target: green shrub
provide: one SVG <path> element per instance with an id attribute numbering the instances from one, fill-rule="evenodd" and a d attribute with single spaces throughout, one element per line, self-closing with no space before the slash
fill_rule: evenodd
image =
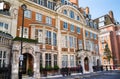
<path id="1" fill-rule="evenodd" d="M 46 66 L 45 69 L 47 71 L 51 71 L 53 68 L 50 66 Z"/>
<path id="2" fill-rule="evenodd" d="M 32 39 L 24 38 L 18 37 L 16 37 L 12 40 L 15 41 L 21 41 L 21 38 L 23 42 L 33 43 L 37 43 L 39 41 Z"/>
<path id="3" fill-rule="evenodd" d="M 29 76 L 33 76 L 33 72 L 31 68 L 30 67 L 27 71 L 27 72 Z"/>
<path id="4" fill-rule="evenodd" d="M 59 68 L 58 64 L 57 66 L 56 64 L 54 67 L 54 70 L 58 70 Z"/>

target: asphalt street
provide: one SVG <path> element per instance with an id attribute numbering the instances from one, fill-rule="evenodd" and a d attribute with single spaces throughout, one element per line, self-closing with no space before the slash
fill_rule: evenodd
<path id="1" fill-rule="evenodd" d="M 50 78 L 43 78 L 46 79 L 120 79 L 120 71 L 107 71 L 105 72 L 99 72 L 86 74 L 80 75 L 82 74 L 77 75 L 74 75 L 62 77 Z"/>

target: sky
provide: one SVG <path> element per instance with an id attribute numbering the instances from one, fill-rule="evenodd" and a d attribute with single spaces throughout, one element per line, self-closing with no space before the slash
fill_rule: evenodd
<path id="1" fill-rule="evenodd" d="M 79 0 L 79 7 L 83 7 L 84 8 L 88 6 L 89 8 L 90 14 L 92 15 L 92 19 L 94 19 L 109 13 L 110 10 L 112 10 L 114 15 L 115 21 L 116 19 L 119 23 L 120 21 L 120 0 Z"/>

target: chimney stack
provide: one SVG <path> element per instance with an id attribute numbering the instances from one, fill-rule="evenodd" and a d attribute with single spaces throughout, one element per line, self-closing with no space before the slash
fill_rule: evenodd
<path id="1" fill-rule="evenodd" d="M 113 11 L 109 11 L 109 15 L 112 21 L 113 22 L 114 22 L 114 18 Z"/>
<path id="2" fill-rule="evenodd" d="M 85 10 L 85 11 L 88 16 L 89 12 L 89 7 L 86 7 Z"/>

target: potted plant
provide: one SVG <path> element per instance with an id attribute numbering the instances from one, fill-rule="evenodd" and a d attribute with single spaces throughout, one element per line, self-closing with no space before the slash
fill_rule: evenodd
<path id="1" fill-rule="evenodd" d="M 46 66 L 45 69 L 47 71 L 51 71 L 53 68 L 50 66 Z"/>
<path id="2" fill-rule="evenodd" d="M 58 70 L 59 68 L 56 64 L 54 67 L 54 70 Z"/>
<path id="3" fill-rule="evenodd" d="M 29 68 L 27 72 L 29 76 L 33 76 L 33 72 L 31 68 Z"/>

